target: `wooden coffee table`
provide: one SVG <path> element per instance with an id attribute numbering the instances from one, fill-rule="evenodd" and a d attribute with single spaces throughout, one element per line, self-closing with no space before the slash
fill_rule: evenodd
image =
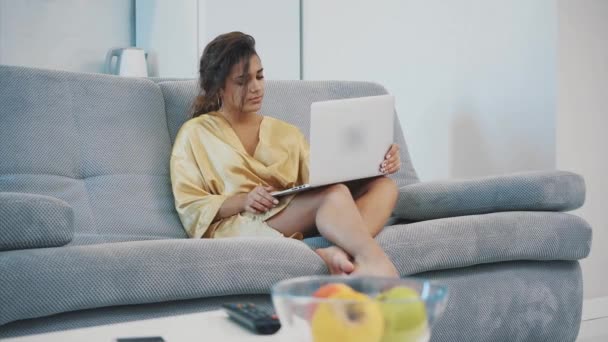
<path id="1" fill-rule="evenodd" d="M 205 341 L 238 342 L 259 341 L 294 341 L 298 338 L 288 335 L 283 328 L 273 335 L 255 335 L 229 319 L 226 313 L 220 310 L 206 312 L 142 320 L 55 332 L 11 338 L 2 341 L 7 342 L 79 342 L 83 341 L 90 342 L 112 342 L 121 337 L 139 337 L 162 336 L 166 342 L 190 341 Z"/>

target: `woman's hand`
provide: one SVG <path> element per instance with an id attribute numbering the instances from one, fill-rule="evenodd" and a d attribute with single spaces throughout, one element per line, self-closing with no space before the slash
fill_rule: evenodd
<path id="1" fill-rule="evenodd" d="M 399 171 L 401 165 L 399 153 L 399 146 L 396 144 L 392 144 L 383 161 L 380 166 L 380 172 L 387 174 L 392 174 Z"/>
<path id="2" fill-rule="evenodd" d="M 270 186 L 264 187 L 259 185 L 246 195 L 245 202 L 243 207 L 245 211 L 251 212 L 255 214 L 264 213 L 273 208 L 280 202 L 269 194 L 275 189 Z"/>

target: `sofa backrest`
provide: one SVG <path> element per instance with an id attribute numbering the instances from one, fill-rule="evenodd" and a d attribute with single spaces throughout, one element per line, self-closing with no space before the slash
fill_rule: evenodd
<path id="1" fill-rule="evenodd" d="M 170 184 L 169 163 L 172 142 L 178 130 L 188 118 L 189 107 L 197 91 L 196 80 L 154 82 L 147 79 L 127 78 L 109 75 L 79 73 L 9 66 L 0 66 L 0 192 L 34 193 L 58 198 L 71 205 L 74 212 L 74 238 L 71 245 L 150 239 L 181 238 L 186 237 L 174 207 Z M 386 90 L 377 84 L 363 82 L 267 81 L 263 113 L 297 125 L 308 137 L 310 103 L 321 100 L 385 94 Z M 418 182 L 398 121 L 395 127 L 395 136 L 402 149 L 403 170 L 394 176 L 400 186 Z"/>
<path id="2" fill-rule="evenodd" d="M 289 80 L 282 81 L 270 80 L 266 82 L 265 95 L 261 112 L 265 115 L 277 118 L 295 125 L 309 138 L 310 112 L 311 102 L 345 98 L 380 95 L 388 93 L 385 88 L 375 83 L 346 81 L 307 81 Z M 158 83 L 164 96 L 170 137 L 172 142 L 182 124 L 188 119 L 188 115 L 192 101 L 198 92 L 198 86 L 196 80 L 182 80 L 180 81 L 162 81 Z M 401 155 L 402 167 L 400 171 L 392 176 L 400 187 L 406 185 L 418 182 L 418 178 L 412 163 L 397 115 L 395 114 L 394 136 L 396 142 L 401 146 Z"/>
<path id="3" fill-rule="evenodd" d="M 41 194 L 59 198 L 70 204 L 74 210 L 75 235 L 71 244 L 82 244 L 134 240 L 186 237 L 173 205 L 168 164 L 171 147 L 167 126 L 163 97 L 158 86 L 150 80 L 7 66 L 0 66 L 0 192 L 17 192 Z"/>

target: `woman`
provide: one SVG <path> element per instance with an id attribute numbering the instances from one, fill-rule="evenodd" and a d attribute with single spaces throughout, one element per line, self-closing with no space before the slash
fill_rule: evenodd
<path id="1" fill-rule="evenodd" d="M 285 189 L 308 181 L 308 145 L 304 136 L 296 127 L 280 120 L 258 114 L 264 95 L 264 77 L 261 62 L 256 52 L 254 38 L 238 31 L 219 36 L 207 45 L 200 60 L 200 86 L 202 91 L 193 104 L 193 118 L 184 124 L 177 135 L 171 158 L 171 176 L 176 208 L 189 237 L 273 236 L 301 238 L 319 233 L 336 245 L 316 250 L 333 274 L 359 274 L 389 276 L 398 276 L 395 267 L 373 238 L 383 227 L 394 207 L 397 195 L 396 183 L 384 176 L 342 184 L 335 184 L 275 199 L 269 194 L 276 189 Z M 380 168 L 386 175 L 399 171 L 400 164 L 397 144 L 392 146 Z"/>

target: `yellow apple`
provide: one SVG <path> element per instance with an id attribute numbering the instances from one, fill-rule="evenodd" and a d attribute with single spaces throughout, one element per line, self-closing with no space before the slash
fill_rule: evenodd
<path id="1" fill-rule="evenodd" d="M 322 286 L 311 295 L 315 298 L 326 298 L 334 294 L 341 292 L 347 291 L 354 292 L 354 290 L 349 286 L 343 283 L 330 283 Z M 309 321 L 311 320 L 315 310 L 316 310 L 317 304 L 312 302 L 307 309 L 308 311 L 306 316 Z"/>
<path id="2" fill-rule="evenodd" d="M 429 338 L 429 330 L 425 305 L 415 290 L 404 286 L 397 286 L 380 294 L 377 298 L 384 316 L 385 324 L 384 335 L 381 342 L 412 342 L 427 341 Z"/>
<path id="3" fill-rule="evenodd" d="M 342 288 L 332 293 L 328 298 L 332 300 L 318 304 L 311 321 L 312 334 L 314 342 L 339 342 L 343 341 L 356 342 L 380 342 L 384 328 L 384 319 L 378 303 L 366 295 L 352 290 Z"/>

